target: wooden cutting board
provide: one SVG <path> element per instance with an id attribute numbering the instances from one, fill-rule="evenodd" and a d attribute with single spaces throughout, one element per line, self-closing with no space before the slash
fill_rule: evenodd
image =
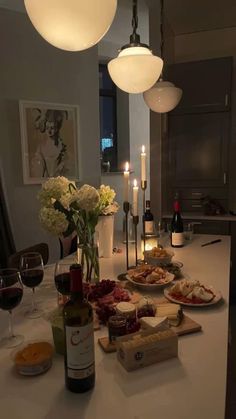
<path id="1" fill-rule="evenodd" d="M 201 331 L 201 325 L 190 318 L 188 316 L 184 315 L 181 323 L 178 327 L 171 326 L 171 329 L 179 336 L 180 336 Z M 116 348 L 115 343 L 111 343 L 110 344 L 109 339 L 106 335 L 105 337 L 99 338 L 98 337 L 98 342 L 104 351 L 104 352 L 109 353 L 116 352 Z"/>
<path id="2" fill-rule="evenodd" d="M 187 334 L 194 333 L 200 331 L 201 331 L 201 325 L 193 320 L 189 317 L 185 315 L 184 314 L 182 321 L 180 325 L 176 327 L 175 326 L 171 326 L 171 329 L 179 336 L 181 336 Z"/>

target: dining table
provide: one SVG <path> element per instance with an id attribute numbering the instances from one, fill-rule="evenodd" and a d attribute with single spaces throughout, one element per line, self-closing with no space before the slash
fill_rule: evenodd
<path id="1" fill-rule="evenodd" d="M 95 352 L 96 380 L 94 389 L 86 393 L 80 394 L 71 393 L 65 388 L 63 355 L 54 354 L 52 367 L 45 374 L 29 377 L 19 375 L 14 368 L 12 353 L 12 349 L 0 348 L 0 419 L 7 419 L 174 419 L 223 419 L 225 415 L 227 369 L 229 292 L 230 270 L 230 236 L 194 235 L 192 240 L 186 243 L 184 247 L 174 249 L 173 261 L 183 262 L 183 276 L 189 279 L 195 279 L 206 285 L 210 285 L 222 294 L 222 299 L 217 304 L 204 307 L 183 307 L 185 314 L 200 324 L 202 328 L 199 332 L 178 337 L 178 357 L 154 364 L 128 373 L 118 361 L 115 353 L 105 353 L 98 343 L 98 338 L 108 335 L 107 327 L 103 326 L 95 332 Z M 44 313 L 39 319 L 29 319 L 24 316 L 31 299 L 31 289 L 24 288 L 23 302 L 14 310 L 13 316 L 15 332 L 24 335 L 25 341 L 46 340 L 53 342 L 51 326 L 47 314 L 57 306 L 57 293 L 54 282 L 54 265 L 45 266 L 44 280 L 36 290 L 36 301 Z M 126 271 L 125 247 L 119 243 L 115 244 L 122 249 L 121 253 L 115 252 L 111 258 L 100 258 L 100 278 L 116 280 L 118 275 Z M 8 313 L 0 310 L 0 338 L 7 333 L 8 321 Z M 163 297 L 163 288 L 150 292 L 151 296 Z M 204 247 L 200 246 L 217 238 L 222 241 Z M 76 255 L 70 255 L 72 263 L 75 259 Z"/>

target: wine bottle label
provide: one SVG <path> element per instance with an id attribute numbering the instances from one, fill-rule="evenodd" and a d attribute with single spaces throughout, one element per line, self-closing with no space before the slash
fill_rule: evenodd
<path id="1" fill-rule="evenodd" d="M 145 234 L 152 234 L 154 229 L 153 228 L 153 221 L 145 221 Z"/>
<path id="2" fill-rule="evenodd" d="M 82 327 L 76 327 L 66 326 L 65 330 L 66 334 L 67 365 L 67 371 L 68 377 L 76 379 L 82 379 L 88 377 L 94 373 L 94 338 L 93 321 L 87 325 Z"/>
<path id="3" fill-rule="evenodd" d="M 183 232 L 177 233 L 172 232 L 172 245 L 175 246 L 182 246 L 184 243 L 184 239 Z"/>

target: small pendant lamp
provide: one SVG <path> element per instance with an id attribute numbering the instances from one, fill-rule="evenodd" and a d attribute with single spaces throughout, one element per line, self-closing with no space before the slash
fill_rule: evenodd
<path id="1" fill-rule="evenodd" d="M 148 45 L 140 43 L 140 37 L 136 32 L 138 25 L 137 5 L 138 1 L 137 0 L 133 0 L 133 11 L 132 24 L 133 32 L 130 37 L 130 43 L 123 46 L 120 51 L 117 58 L 111 60 L 108 64 L 108 69 L 110 76 L 115 84 L 122 90 L 128 93 L 142 93 L 151 87 L 158 79 L 161 73 L 163 65 L 163 60 L 159 57 L 153 55 Z"/>
<path id="2" fill-rule="evenodd" d="M 87 49 L 98 43 L 100 39 L 104 36 L 110 27 L 116 12 L 117 4 L 117 0 L 24 0 L 26 11 L 33 25 L 43 38 L 55 47 L 69 51 L 79 51 Z"/>
<path id="3" fill-rule="evenodd" d="M 148 107 L 153 111 L 159 113 L 164 113 L 169 112 L 175 108 L 180 101 L 183 93 L 181 89 L 176 87 L 173 83 L 163 80 L 162 75 L 158 82 L 152 87 L 148 90 L 143 93 L 144 100 Z M 161 22 L 160 26 L 161 42 L 161 55 L 163 59 L 164 41 L 163 26 L 164 4 L 164 0 L 160 0 L 161 10 Z"/>

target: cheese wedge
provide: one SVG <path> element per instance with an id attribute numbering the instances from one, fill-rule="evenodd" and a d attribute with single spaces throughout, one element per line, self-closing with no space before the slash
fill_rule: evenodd
<path id="1" fill-rule="evenodd" d="M 167 317 L 143 317 L 140 319 L 140 323 L 143 329 L 149 329 L 154 331 L 160 331 L 165 330 L 169 328 L 168 321 Z"/>
<path id="2" fill-rule="evenodd" d="M 156 310 L 156 317 L 160 317 L 172 315 L 178 315 L 179 311 L 181 311 L 181 306 L 178 304 L 167 303 L 165 304 L 166 303 L 157 305 Z"/>
<path id="3" fill-rule="evenodd" d="M 166 316 L 168 320 L 170 325 L 177 326 L 181 323 L 183 316 L 183 314 L 181 306 L 178 304 L 167 303 L 165 304 L 161 304 L 157 305 L 156 312 L 155 316 L 158 318 L 164 317 Z"/>

